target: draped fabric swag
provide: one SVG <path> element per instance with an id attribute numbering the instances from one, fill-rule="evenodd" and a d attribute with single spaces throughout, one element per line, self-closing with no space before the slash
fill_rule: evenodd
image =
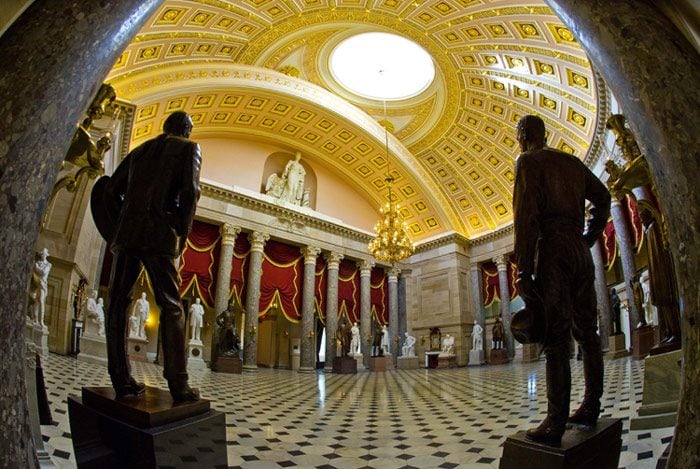
<path id="1" fill-rule="evenodd" d="M 371 313 L 374 321 L 378 321 L 380 325 L 388 325 L 388 284 L 385 273 L 383 268 L 379 267 L 375 267 L 371 270 L 370 281 L 370 291 Z"/>
<path id="2" fill-rule="evenodd" d="M 181 281 L 180 294 L 183 295 L 192 288 L 207 307 L 211 308 L 214 303 L 215 277 L 218 267 L 220 244 L 220 236 L 218 226 L 195 220 L 180 259 L 180 263 L 178 271 Z"/>
<path id="3" fill-rule="evenodd" d="M 316 262 L 315 275 L 314 298 L 315 309 L 321 323 L 325 325 L 326 303 L 327 279 L 326 263 L 322 256 L 318 256 Z"/>
<path id="4" fill-rule="evenodd" d="M 350 323 L 360 322 L 360 278 L 358 266 L 354 261 L 342 259 L 339 266 L 338 289 L 338 304 L 339 320 L 344 314 Z"/>
<path id="5" fill-rule="evenodd" d="M 491 306 L 495 300 L 500 300 L 500 291 L 497 265 L 493 262 L 483 262 L 481 268 L 483 292 L 483 302 L 485 307 Z"/>
<path id="6" fill-rule="evenodd" d="M 240 232 L 237 236 L 234 247 L 234 252 L 232 260 L 232 267 L 230 277 L 229 292 L 229 301 L 234 297 L 239 305 L 244 305 L 245 295 L 246 295 L 250 248 L 250 244 L 247 233 Z"/>
<path id="7" fill-rule="evenodd" d="M 636 253 L 640 252 L 643 245 L 644 231 L 643 226 L 638 211 L 636 200 L 627 194 L 625 201 L 626 213 L 631 230 L 631 233 L 633 238 L 634 248 Z"/>
<path id="8" fill-rule="evenodd" d="M 507 265 L 507 276 L 509 280 L 510 300 L 516 299 L 514 298 L 518 296 L 517 282 L 518 274 L 517 266 L 511 257 L 509 258 Z M 500 283 L 499 286 L 500 289 Z"/>
<path id="9" fill-rule="evenodd" d="M 303 272 L 303 258 L 298 247 L 285 244 L 271 239 L 265 245 L 263 254 L 262 273 L 260 288 L 259 315 L 264 316 L 272 307 L 277 307 L 290 322 L 297 323 L 301 320 L 301 312 Z"/>

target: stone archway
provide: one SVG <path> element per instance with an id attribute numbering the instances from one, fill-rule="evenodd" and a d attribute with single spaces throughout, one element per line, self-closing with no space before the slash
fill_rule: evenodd
<path id="1" fill-rule="evenodd" d="M 0 467 L 33 467 L 34 449 L 30 434 L 24 384 L 24 316 L 25 292 L 29 279 L 30 263 L 41 216 L 67 146 L 84 109 L 123 48 L 163 0 L 108 0 L 67 4 L 49 0 L 36 0 L 0 39 L 5 64 L 15 64 L 11 72 L 0 76 L 0 255 L 2 259 L 0 290 L 0 358 L 0 432 L 4 437 L 0 445 Z M 695 132 L 700 126 L 698 91 L 692 86 L 700 72 L 700 60 L 696 51 L 650 0 L 631 2 L 610 2 L 606 0 L 546 0 L 579 40 L 619 100 L 641 144 L 660 187 L 662 202 L 671 228 L 672 250 L 678 269 L 684 324 L 684 385 L 670 467 L 693 467 L 700 459 L 700 426 L 693 416 L 700 405 L 700 396 L 692 391 L 699 384 L 700 328 L 695 316 L 700 308 L 697 281 L 700 277 L 698 243 L 700 222 L 700 193 L 697 189 L 700 160 L 700 143 Z"/>

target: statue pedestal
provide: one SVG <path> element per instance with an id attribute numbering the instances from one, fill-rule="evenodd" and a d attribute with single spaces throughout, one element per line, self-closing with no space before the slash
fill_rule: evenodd
<path id="1" fill-rule="evenodd" d="M 606 357 L 612 359 L 623 357 L 629 355 L 629 352 L 626 348 L 625 340 L 625 336 L 623 333 L 609 336 L 609 351 Z"/>
<path id="2" fill-rule="evenodd" d="M 496 365 L 505 364 L 509 362 L 508 353 L 504 347 L 499 349 L 491 349 L 490 353 L 489 364 L 492 365 Z"/>
<path id="3" fill-rule="evenodd" d="M 469 353 L 469 359 L 468 366 L 482 366 L 485 362 L 484 355 L 484 351 L 481 349 L 472 349 Z"/>
<path id="4" fill-rule="evenodd" d="M 169 392 L 147 386 L 143 396 L 116 399 L 113 388 L 82 388 L 82 397 L 72 396 L 68 398 L 69 418 L 77 468 L 96 468 L 137 467 L 141 468 L 172 467 L 227 467 L 225 416 L 222 412 L 210 409 L 209 401 L 204 400 L 188 403 L 174 404 Z"/>
<path id="5" fill-rule="evenodd" d="M 654 345 L 654 327 L 648 325 L 632 330 L 632 338 L 633 350 L 632 355 L 634 359 L 642 359 L 646 357 L 651 349 Z"/>
<path id="6" fill-rule="evenodd" d="M 27 337 L 30 337 L 36 348 L 36 353 L 43 357 L 48 356 L 49 351 L 48 346 L 48 340 L 49 332 L 47 326 L 43 326 L 28 319 L 26 323 L 26 331 Z"/>
<path id="7" fill-rule="evenodd" d="M 539 346 L 536 344 L 523 344 L 521 348 L 521 352 L 520 361 L 523 363 L 535 362 L 540 360 Z"/>
<path id="8" fill-rule="evenodd" d="M 503 454 L 500 460 L 499 469 L 580 469 L 589 468 L 614 469 L 618 467 L 621 444 L 622 423 L 621 419 L 604 418 L 599 420 L 597 426 L 591 429 L 574 426 L 566 431 L 562 439 L 561 447 L 554 447 L 531 441 L 525 437 L 525 431 L 520 431 L 507 438 L 503 446 Z"/>
<path id="9" fill-rule="evenodd" d="M 438 355 L 438 360 L 437 367 L 438 369 L 449 368 L 453 368 L 457 366 L 456 359 L 456 355 Z"/>
<path id="10" fill-rule="evenodd" d="M 643 396 L 641 405 L 638 410 L 638 416 L 630 420 L 630 430 L 639 430 L 668 427 L 675 425 L 681 386 L 681 370 L 679 361 L 682 357 L 681 350 L 664 354 L 651 356 L 645 359 Z"/>
<path id="11" fill-rule="evenodd" d="M 77 357 L 77 360 L 92 363 L 96 363 L 106 365 L 107 363 L 106 338 L 101 336 L 96 336 L 88 333 L 82 335 L 80 338 L 80 352 Z"/>
<path id="12" fill-rule="evenodd" d="M 362 353 L 358 353 L 354 354 L 350 354 L 349 356 L 355 360 L 357 364 L 357 368 L 360 369 L 364 369 L 364 357 Z"/>
<path id="13" fill-rule="evenodd" d="M 217 357 L 216 360 L 215 365 L 212 370 L 216 372 L 227 373 L 242 374 L 242 360 L 238 357 Z"/>
<path id="14" fill-rule="evenodd" d="M 417 356 L 402 356 L 397 358 L 397 369 L 419 369 L 419 360 Z"/>
<path id="15" fill-rule="evenodd" d="M 391 364 L 390 357 L 384 356 L 377 357 L 369 357 L 369 370 L 375 372 L 382 372 L 388 370 L 386 369 L 391 369 Z"/>
<path id="16" fill-rule="evenodd" d="M 335 357 L 333 360 L 332 372 L 340 374 L 353 374 L 357 373 L 357 362 L 354 358 L 347 356 L 343 357 Z"/>
<path id="17" fill-rule="evenodd" d="M 128 349 L 127 353 L 130 360 L 138 361 L 147 362 L 146 344 L 148 344 L 148 340 L 140 337 L 136 337 L 129 336 L 127 339 L 127 343 Z"/>
<path id="18" fill-rule="evenodd" d="M 190 340 L 187 347 L 188 355 L 188 369 L 193 369 L 202 370 L 207 368 L 206 364 L 203 359 L 203 343 L 198 340 Z"/>

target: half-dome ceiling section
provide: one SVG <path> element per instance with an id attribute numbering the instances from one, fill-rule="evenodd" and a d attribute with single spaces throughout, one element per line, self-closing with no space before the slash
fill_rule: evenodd
<path id="1" fill-rule="evenodd" d="M 373 2 L 339 1 L 332 4 L 311 2 L 204 0 L 198 1 L 166 0 L 118 60 L 108 78 L 117 88 L 119 95 L 139 105 L 134 140 L 151 137 L 174 98 L 186 100 L 185 109 L 201 115 L 200 131 L 279 135 L 288 145 L 303 146 L 319 162 L 339 172 L 348 181 L 371 192 L 373 201 L 386 200 L 382 167 L 381 141 L 376 134 L 366 143 L 373 148 L 365 154 L 336 138 L 331 130 L 306 141 L 302 135 L 318 134 L 320 121 L 302 125 L 298 134 L 286 136 L 281 130 L 285 125 L 299 126 L 298 114 L 302 109 L 358 136 L 364 131 L 339 111 L 326 113 L 330 106 L 285 98 L 291 110 L 284 115 L 274 114 L 275 97 L 255 88 L 255 84 L 236 91 L 243 96 L 237 106 L 226 110 L 227 89 L 221 85 L 212 65 L 249 65 L 277 71 L 300 88 L 318 86 L 377 121 L 385 119 L 379 88 L 362 91 L 348 86 L 333 68 L 332 57 L 347 42 L 366 33 L 393 34 L 419 46 L 435 68 L 431 82 L 388 101 L 386 110 L 391 132 L 404 146 L 392 146 L 392 165 L 410 182 L 406 191 L 397 191 L 415 242 L 453 230 L 471 239 L 512 223 L 512 194 L 515 158 L 518 153 L 514 127 L 520 117 L 532 112 L 546 121 L 548 144 L 584 159 L 593 140 L 598 123 L 598 102 L 605 102 L 585 54 L 566 27 L 541 1 L 489 0 L 431 0 L 422 2 L 391 0 Z M 157 95 L 170 86 L 174 89 L 188 82 L 202 84 L 198 90 L 188 85 L 188 93 Z M 258 111 L 247 108 L 255 96 L 269 100 Z M 256 115 L 250 125 L 235 121 L 252 112 Z M 279 128 L 269 131 L 260 126 L 273 120 Z M 202 97 L 214 95 L 208 106 Z"/>

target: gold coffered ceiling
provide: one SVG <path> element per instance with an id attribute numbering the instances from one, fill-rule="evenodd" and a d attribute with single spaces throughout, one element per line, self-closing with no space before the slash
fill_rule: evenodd
<path id="1" fill-rule="evenodd" d="M 543 3 L 507 0 L 353 1 L 230 0 L 166 1 L 119 58 L 108 78 L 120 97 L 138 105 L 133 140 L 135 145 L 157 133 L 167 112 L 185 109 L 195 118 L 197 135 L 238 136 L 274 141 L 302 150 L 312 164 L 322 164 L 353 184 L 374 206 L 385 200 L 383 134 L 376 121 L 383 120 L 382 103 L 351 95 L 336 83 L 327 67 L 331 49 L 348 36 L 369 31 L 394 32 L 418 43 L 432 55 L 437 71 L 435 82 L 420 96 L 389 104 L 388 118 L 394 129 L 390 146 L 399 202 L 415 242 L 454 230 L 470 239 L 511 223 L 512 187 L 514 158 L 518 152 L 513 125 L 525 113 L 535 113 L 546 119 L 549 145 L 585 157 L 597 125 L 598 89 L 587 58 L 570 33 Z"/>

